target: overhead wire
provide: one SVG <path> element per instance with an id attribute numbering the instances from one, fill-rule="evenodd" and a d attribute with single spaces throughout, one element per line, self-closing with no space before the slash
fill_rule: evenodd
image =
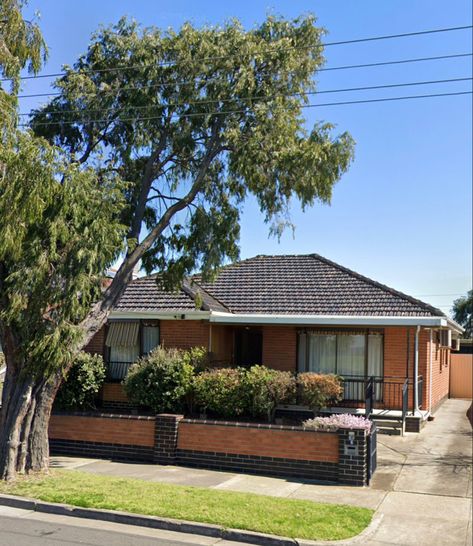
<path id="1" fill-rule="evenodd" d="M 138 110 L 149 109 L 155 107 L 176 107 L 192 105 L 218 104 L 232 102 L 236 100 L 243 101 L 258 101 L 260 100 L 269 101 L 280 98 L 302 97 L 308 95 L 330 94 L 335 93 L 385 89 L 392 88 L 449 83 L 464 81 L 471 81 L 473 77 L 463 77 L 459 78 L 450 78 L 446 79 L 399 83 L 336 89 L 315 91 L 309 91 L 302 93 L 284 94 L 280 94 L 264 96 L 249 96 L 236 98 L 210 99 L 204 99 L 196 101 L 187 101 L 184 103 L 164 103 L 163 105 L 141 106 L 132 107 L 133 110 Z M 115 111 L 119 110 L 116 106 L 110 108 L 92 109 L 78 110 L 80 109 L 58 110 L 52 110 L 45 112 L 49 115 L 54 114 L 67 114 L 74 113 Z M 34 111 L 27 113 L 20 113 L 19 116 L 24 117 L 31 117 L 35 115 Z"/>
<path id="2" fill-rule="evenodd" d="M 286 51 L 304 49 L 314 49 L 333 46 L 361 43 L 391 39 L 396 39 L 408 37 L 448 32 L 472 29 L 473 25 L 464 25 L 453 27 L 445 27 L 437 29 L 433 29 L 388 35 L 374 36 L 355 39 L 327 42 L 312 46 L 289 46 L 278 48 L 269 49 L 263 53 L 279 53 L 282 51 Z M 123 66 L 98 69 L 86 69 L 82 72 L 99 73 L 124 70 L 128 70 L 150 66 L 177 66 L 183 63 L 188 64 L 188 59 L 180 63 L 175 61 L 168 61 L 151 65 L 142 63 L 138 65 Z M 241 56 L 241 53 L 236 53 L 232 55 L 225 55 L 192 59 L 195 62 L 206 62 L 216 60 L 227 60 Z M 30 79 L 50 77 L 56 77 L 67 74 L 67 72 L 56 73 L 33 76 L 24 76 L 20 79 Z M 13 78 L 5 78 L 0 81 L 9 81 Z"/>
<path id="3" fill-rule="evenodd" d="M 473 91 L 462 91 L 460 92 L 441 93 L 418 95 L 395 97 L 387 97 L 375 99 L 358 100 L 316 104 L 309 104 L 301 105 L 301 108 L 310 108 L 356 104 L 376 103 L 394 101 L 452 96 L 469 95 L 473 94 Z M 115 120 L 105 119 L 68 120 L 34 123 L 35 127 L 41 126 L 60 125 L 71 125 L 78 124 L 114 122 L 114 121 L 125 122 L 151 121 L 157 119 L 161 119 L 161 116 L 152 116 L 140 117 L 135 116 L 127 118 L 116 118 Z M 246 113 L 248 109 L 241 109 L 237 110 L 220 111 L 206 112 L 195 112 L 176 114 L 175 118 L 184 118 L 219 115 L 224 115 L 242 113 Z M 18 125 L 21 127 L 28 127 L 29 124 L 24 123 Z"/>

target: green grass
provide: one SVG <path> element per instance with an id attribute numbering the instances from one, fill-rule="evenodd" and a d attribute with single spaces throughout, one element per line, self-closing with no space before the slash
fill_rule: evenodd
<path id="1" fill-rule="evenodd" d="M 149 482 L 138 480 L 95 475 L 77 471 L 56 471 L 47 476 L 23 477 L 12 483 L 0 483 L 0 493 L 25 496 L 49 502 L 64 503 L 82 507 L 107 509 L 215 524 L 230 528 L 236 528 L 296 538 L 335 540 L 351 537 L 359 533 L 370 523 L 373 512 L 368 509 L 342 505 L 331 505 L 302 500 L 277 498 L 247 493 L 233 492 Z"/>

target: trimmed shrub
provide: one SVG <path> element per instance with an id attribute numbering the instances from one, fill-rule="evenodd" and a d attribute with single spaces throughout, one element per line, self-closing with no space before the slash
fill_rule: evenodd
<path id="1" fill-rule="evenodd" d="M 207 349 L 204 347 L 194 347 L 182 352 L 183 361 L 194 367 L 195 371 L 200 371 L 206 369 L 209 363 L 209 357 Z"/>
<path id="2" fill-rule="evenodd" d="M 82 352 L 77 355 L 66 379 L 60 388 L 55 399 L 55 404 L 57 408 L 72 410 L 89 409 L 95 407 L 95 398 L 105 379 L 106 373 L 106 369 L 101 355 Z"/>
<path id="3" fill-rule="evenodd" d="M 125 392 L 131 403 L 140 406 L 146 406 L 157 413 L 166 412 L 183 412 L 187 405 L 187 398 L 193 386 L 195 371 L 194 367 L 191 363 L 192 357 L 186 352 L 175 349 L 166 349 L 160 346 L 155 349 L 148 355 L 140 359 L 131 366 L 123 384 Z"/>
<path id="4" fill-rule="evenodd" d="M 349 414 L 334 414 L 327 417 L 318 417 L 308 420 L 303 423 L 304 428 L 328 431 L 335 431 L 341 428 L 352 429 L 362 429 L 370 431 L 373 423 L 368 419 L 362 416 L 357 416 Z"/>
<path id="5" fill-rule="evenodd" d="M 271 369 L 261 365 L 254 365 L 246 372 L 243 377 L 245 396 L 247 403 L 247 412 L 254 417 L 266 418 L 270 423 L 273 419 L 275 410 L 278 404 L 285 403 L 290 403 L 294 400 L 296 393 L 296 383 L 294 375 L 289 372 L 284 372 Z"/>
<path id="6" fill-rule="evenodd" d="M 341 378 L 333 374 L 318 374 L 310 372 L 300 373 L 297 379 L 299 394 L 301 403 L 314 411 L 317 411 L 326 406 L 337 402 L 342 399 L 343 389 Z"/>
<path id="7" fill-rule="evenodd" d="M 202 372 L 196 377 L 194 383 L 194 392 L 197 405 L 204 411 L 210 411 L 223 417 L 235 417 L 244 413 L 246 408 L 246 398 L 243 378 L 246 370 L 239 368 L 217 368 Z"/>

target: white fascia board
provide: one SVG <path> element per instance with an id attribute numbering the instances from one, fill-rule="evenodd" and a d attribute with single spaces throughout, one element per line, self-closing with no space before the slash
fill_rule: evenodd
<path id="1" fill-rule="evenodd" d="M 443 317 L 398 317 L 362 316 L 304 315 L 250 314 L 236 314 L 217 312 L 212 312 L 210 316 L 210 322 L 215 323 L 240 324 L 256 324 L 305 325 L 370 326 L 413 326 L 436 327 L 447 327 L 447 319 Z"/>
<path id="2" fill-rule="evenodd" d="M 189 311 L 171 311 L 167 312 L 145 311 L 112 311 L 109 316 L 109 320 L 134 320 L 145 319 L 152 320 L 150 319 L 159 320 L 208 320 L 211 312 L 207 311 L 187 310 Z"/>
<path id="3" fill-rule="evenodd" d="M 461 335 L 465 330 L 464 328 L 455 321 L 451 319 L 446 319 L 447 325 L 452 331 Z"/>

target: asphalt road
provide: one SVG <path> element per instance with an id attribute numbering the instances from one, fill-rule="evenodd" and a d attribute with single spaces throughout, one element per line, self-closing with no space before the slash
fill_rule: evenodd
<path id="1" fill-rule="evenodd" d="M 229 546 L 236 545 L 243 546 L 243 543 L 234 543 L 218 539 L 188 534 L 157 530 L 112 523 L 38 513 L 0 506 L 0 546 L 70 546 L 74 545 L 97 546 L 188 546 L 192 545 L 205 546 Z"/>

